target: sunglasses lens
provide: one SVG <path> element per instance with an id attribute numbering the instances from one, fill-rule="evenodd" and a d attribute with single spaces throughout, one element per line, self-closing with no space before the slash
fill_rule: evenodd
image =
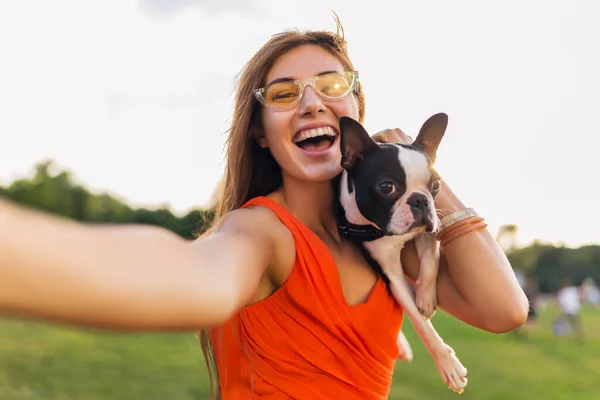
<path id="1" fill-rule="evenodd" d="M 263 90 L 262 95 L 266 102 L 274 108 L 284 108 L 289 106 L 297 100 L 301 90 L 299 82 L 295 81 L 283 81 L 285 82 L 280 82 L 270 85 Z"/>
<path id="2" fill-rule="evenodd" d="M 286 109 L 294 106 L 298 101 L 301 95 L 303 84 L 298 80 L 288 80 L 274 83 L 260 90 L 255 92 L 256 97 L 265 105 L 274 109 Z M 321 75 L 314 78 L 314 89 L 318 91 L 322 97 L 331 100 L 338 100 L 343 98 L 350 93 L 356 82 L 356 73 L 348 71 L 346 72 L 334 72 Z"/>
<path id="3" fill-rule="evenodd" d="M 326 74 L 316 77 L 315 82 L 316 89 L 324 96 L 331 99 L 339 99 L 347 95 L 353 87 L 354 75 L 350 72 L 336 72 Z"/>

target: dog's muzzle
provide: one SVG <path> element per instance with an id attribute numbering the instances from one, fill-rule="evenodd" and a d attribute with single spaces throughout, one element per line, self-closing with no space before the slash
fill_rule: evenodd
<path id="1" fill-rule="evenodd" d="M 410 207 L 414 220 L 413 227 L 419 227 L 424 226 L 427 232 L 432 232 L 435 228 L 433 218 L 431 218 L 431 207 L 434 206 L 431 201 L 425 194 L 421 193 L 414 193 L 409 196 L 407 203 Z"/>

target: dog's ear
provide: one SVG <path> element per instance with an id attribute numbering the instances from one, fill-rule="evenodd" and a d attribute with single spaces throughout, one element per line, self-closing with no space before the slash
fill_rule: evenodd
<path id="1" fill-rule="evenodd" d="M 433 163 L 435 162 L 437 150 L 446 130 L 448 123 L 448 115 L 444 113 L 439 113 L 430 117 L 423 125 L 417 137 L 413 143 L 414 146 L 425 152 Z"/>
<path id="2" fill-rule="evenodd" d="M 349 117 L 344 116 L 340 118 L 340 142 L 342 157 L 341 165 L 346 170 L 350 169 L 357 165 L 357 164 L 366 152 L 378 148 L 378 145 L 374 142 L 361 124 L 357 121 Z"/>

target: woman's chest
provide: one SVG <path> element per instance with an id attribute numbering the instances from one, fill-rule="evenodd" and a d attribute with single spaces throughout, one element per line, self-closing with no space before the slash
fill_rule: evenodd
<path id="1" fill-rule="evenodd" d="M 367 302 L 377 283 L 379 276 L 369 264 L 358 247 L 348 244 L 343 246 L 328 246 L 330 252 L 333 258 L 335 269 L 337 273 L 337 283 L 341 288 L 346 303 L 350 306 L 359 305 Z"/>

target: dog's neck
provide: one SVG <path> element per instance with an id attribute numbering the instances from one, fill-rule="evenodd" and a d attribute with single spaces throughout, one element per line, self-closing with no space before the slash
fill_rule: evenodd
<path id="1" fill-rule="evenodd" d="M 344 214 L 343 208 L 338 203 L 337 222 L 338 229 L 341 234 L 348 238 L 359 241 L 364 242 L 376 240 L 385 236 L 384 232 L 378 228 L 370 224 L 361 225 L 352 223 L 347 220 Z"/>
<path id="2" fill-rule="evenodd" d="M 346 211 L 341 204 L 340 190 L 348 190 L 351 184 L 352 186 L 351 178 L 345 170 L 336 180 L 335 187 L 337 191 L 336 195 L 335 210 L 336 219 L 339 232 L 344 236 L 350 239 L 361 242 L 366 242 L 376 240 L 387 235 L 382 230 L 370 223 L 360 224 L 356 224 L 349 221 L 346 216 Z M 342 185 L 339 184 L 343 178 L 344 180 Z"/>

